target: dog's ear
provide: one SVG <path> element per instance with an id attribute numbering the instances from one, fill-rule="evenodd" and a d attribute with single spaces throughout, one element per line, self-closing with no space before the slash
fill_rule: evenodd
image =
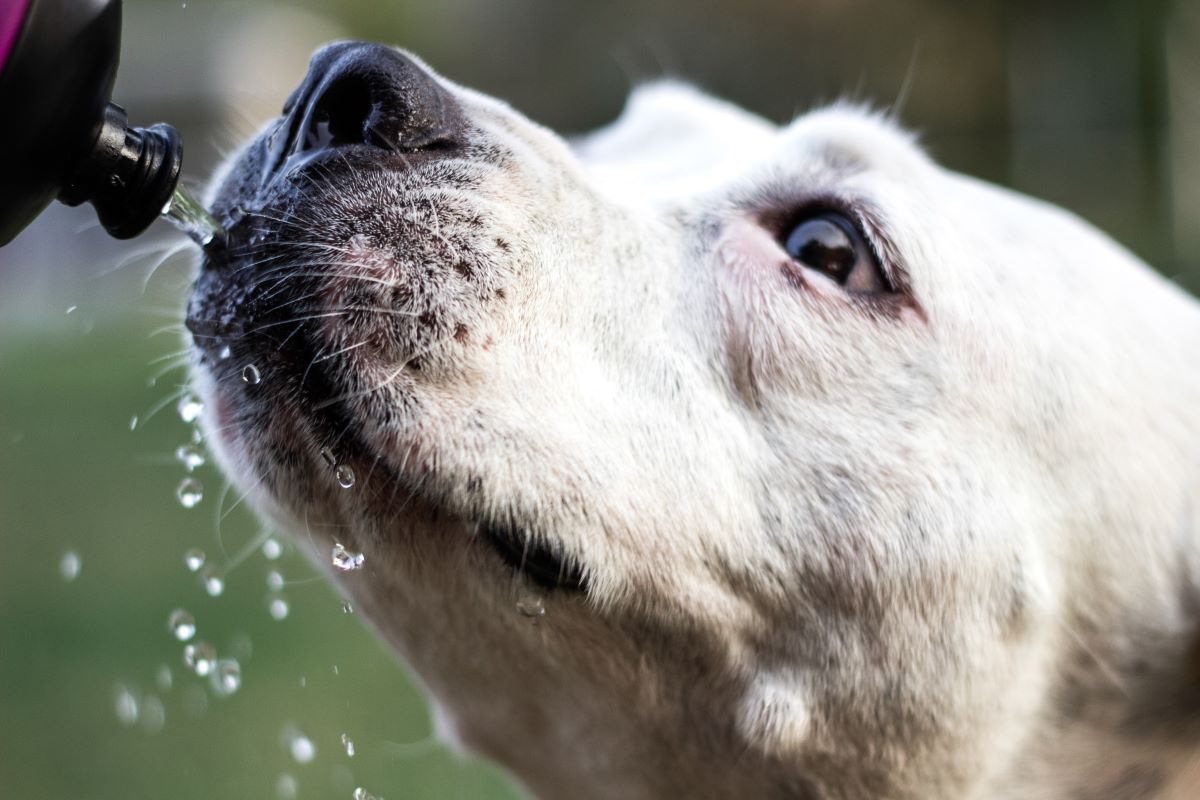
<path id="1" fill-rule="evenodd" d="M 575 150 L 587 162 L 623 162 L 642 155 L 669 156 L 683 152 L 705 153 L 710 161 L 717 159 L 725 149 L 737 153 L 775 134 L 777 127 L 768 121 L 727 102 L 716 99 L 688 84 L 672 80 L 664 80 L 643 85 L 633 90 L 619 118 L 610 125 L 578 140 Z"/>

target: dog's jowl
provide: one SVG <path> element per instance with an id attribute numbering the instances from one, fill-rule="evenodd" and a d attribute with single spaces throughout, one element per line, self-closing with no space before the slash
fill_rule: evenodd
<path id="1" fill-rule="evenodd" d="M 535 795 L 558 798 L 1114 798 L 1196 796 L 1200 711 L 1200 507 L 1200 309 L 1111 241 L 1063 211 L 941 169 L 888 119 L 850 107 L 830 107 L 780 127 L 678 84 L 639 89 L 614 125 L 570 144 L 495 100 L 444 80 L 414 57 L 382 46 L 344 42 L 321 50 L 281 113 L 231 161 L 214 183 L 210 202 L 230 236 L 229 247 L 202 263 L 188 311 L 206 425 L 222 465 L 272 523 L 292 532 L 417 673 L 436 705 L 443 735 L 502 764 Z M 352 571 L 331 564 L 335 544 L 363 559 Z"/>

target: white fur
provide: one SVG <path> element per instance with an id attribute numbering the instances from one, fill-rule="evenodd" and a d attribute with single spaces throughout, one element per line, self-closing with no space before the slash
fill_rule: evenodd
<path id="1" fill-rule="evenodd" d="M 1200 782 L 1196 761 L 1199 665 L 1193 664 L 1200 560 L 1194 503 L 1200 467 L 1200 318 L 1195 303 L 1109 240 L 1066 212 L 939 168 L 885 118 L 846 106 L 811 113 L 782 128 L 677 84 L 639 89 L 621 119 L 572 148 L 494 100 L 452 85 L 477 137 L 512 156 L 509 169 L 485 171 L 474 193 L 447 192 L 424 171 L 373 188 L 424 234 L 409 239 L 412 257 L 361 240 L 336 258 L 399 284 L 437 236 L 484 237 L 462 223 L 468 207 L 512 247 L 507 255 L 487 251 L 507 299 L 480 303 L 447 287 L 436 296 L 469 331 L 462 342 L 445 337 L 424 345 L 419 373 L 388 351 L 350 350 L 341 366 L 359 392 L 347 400 L 373 452 L 341 454 L 360 474 L 353 490 L 338 489 L 304 420 L 319 411 L 281 403 L 268 424 L 238 424 L 239 387 L 196 369 L 219 459 L 265 515 L 315 548 L 322 565 L 334 539 L 366 553 L 365 569 L 334 577 L 427 686 L 447 732 L 501 763 L 541 797 L 1072 798 L 1194 797 Z M 799 288 L 780 271 L 788 256 L 759 220 L 819 196 L 870 209 L 869 237 L 907 273 L 912 302 L 878 315 L 815 273 Z M 535 589 L 513 574 L 475 534 L 479 518 L 513 515 L 586 565 L 589 594 L 542 593 L 546 615 L 530 620 L 514 604 Z M 284 443 L 301 448 L 316 489 L 296 478 L 276 483 L 260 466 Z M 354 343 L 354 332 L 337 316 L 308 323 L 331 351 Z M 380 463 L 409 480 L 398 491 Z M 398 420 L 380 416 L 383 406 L 406 409 Z M 437 223 L 413 198 L 430 198 Z"/>

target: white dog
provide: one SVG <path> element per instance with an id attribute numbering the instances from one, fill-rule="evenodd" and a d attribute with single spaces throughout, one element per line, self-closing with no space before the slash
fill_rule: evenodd
<path id="1" fill-rule="evenodd" d="M 940 169 L 886 119 L 848 107 L 809 113 L 784 129 L 676 84 L 638 90 L 616 125 L 570 145 L 496 101 L 445 81 L 413 58 L 380 46 L 346 42 L 322 49 L 282 115 L 226 168 L 211 197 L 231 242 L 203 264 L 189 309 L 209 437 L 224 467 L 265 515 L 306 545 L 424 681 L 448 737 L 503 764 L 537 796 L 561 798 L 1132 798 L 1200 796 L 1200 508 L 1200 316 L 1196 304 L 1105 237 L 1063 211 Z"/>

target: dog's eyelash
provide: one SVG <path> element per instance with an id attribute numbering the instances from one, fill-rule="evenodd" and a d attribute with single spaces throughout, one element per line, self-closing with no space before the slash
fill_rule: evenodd
<path id="1" fill-rule="evenodd" d="M 582 566 L 574 559 L 527 531 L 516 532 L 491 525 L 485 525 L 480 527 L 480 535 L 510 568 L 526 577 L 545 590 L 587 591 L 587 578 Z"/>
<path id="2" fill-rule="evenodd" d="M 798 194 L 793 188 L 773 190 L 756 198 L 753 203 L 759 210 L 752 213 L 760 225 L 777 240 L 784 236 L 790 225 L 805 217 L 825 213 L 839 214 L 853 221 L 862 238 L 871 251 L 885 281 L 895 295 L 911 296 L 911 280 L 898 250 L 883 232 L 888 228 L 882 221 L 883 214 L 871 205 L 859 199 L 831 192 L 807 192 Z"/>

